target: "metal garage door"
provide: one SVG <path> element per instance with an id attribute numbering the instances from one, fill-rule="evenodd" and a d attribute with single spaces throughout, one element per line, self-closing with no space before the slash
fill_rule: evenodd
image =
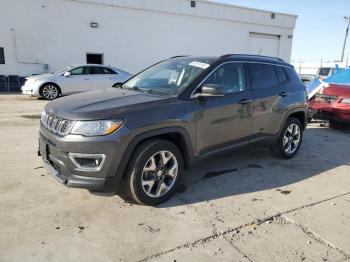
<path id="1" fill-rule="evenodd" d="M 249 46 L 248 46 L 250 54 L 258 55 L 258 54 L 262 55 L 278 57 L 279 55 L 280 37 L 279 35 L 275 35 L 256 33 L 251 33 L 253 32 L 249 33 Z"/>

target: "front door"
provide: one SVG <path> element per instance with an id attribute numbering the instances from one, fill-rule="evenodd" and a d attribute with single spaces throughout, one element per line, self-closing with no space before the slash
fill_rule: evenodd
<path id="1" fill-rule="evenodd" d="M 215 84 L 220 86 L 225 90 L 225 95 L 221 97 L 208 97 L 204 99 L 194 100 L 193 103 L 196 121 L 196 146 L 197 156 L 225 147 L 229 147 L 234 145 L 248 142 L 249 137 L 251 133 L 252 120 L 251 111 L 252 93 L 247 89 L 245 68 L 242 63 L 237 63 L 231 62 L 222 65 L 215 70 L 204 82 L 201 86 L 208 84 Z"/>
<path id="2" fill-rule="evenodd" d="M 89 90 L 90 86 L 90 77 L 88 67 L 80 66 L 82 67 L 76 67 L 69 71 L 70 75 L 67 77 L 62 76 L 62 81 L 63 83 L 61 84 L 64 90 L 64 94 L 72 94 Z"/>

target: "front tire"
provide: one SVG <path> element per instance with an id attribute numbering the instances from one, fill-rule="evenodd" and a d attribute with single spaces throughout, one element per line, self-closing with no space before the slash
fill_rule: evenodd
<path id="1" fill-rule="evenodd" d="M 303 134 L 303 128 L 299 120 L 291 117 L 292 118 L 287 119 L 287 120 L 279 138 L 278 142 L 275 147 L 275 152 L 282 158 L 289 159 L 294 157 L 298 152 L 300 148 L 302 142 Z"/>
<path id="2" fill-rule="evenodd" d="M 45 84 L 41 87 L 40 91 L 40 95 L 46 100 L 53 100 L 59 97 L 60 93 L 59 87 L 53 84 Z"/>
<path id="3" fill-rule="evenodd" d="M 143 143 L 139 146 L 137 148 L 129 164 L 125 179 L 126 184 L 125 187 L 126 193 L 136 202 L 141 204 L 155 206 L 165 201 L 171 197 L 175 191 L 181 178 L 183 171 L 183 162 L 182 155 L 177 146 L 167 140 L 157 139 L 153 139 Z"/>

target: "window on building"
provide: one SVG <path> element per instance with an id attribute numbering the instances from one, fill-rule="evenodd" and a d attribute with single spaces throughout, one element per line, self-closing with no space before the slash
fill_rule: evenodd
<path id="1" fill-rule="evenodd" d="M 278 85 L 278 81 L 276 72 L 273 66 L 268 64 L 252 63 L 248 64 L 249 74 L 250 72 L 251 85 L 252 89 L 261 89 L 266 88 L 273 87 Z"/>
<path id="2" fill-rule="evenodd" d="M 86 57 L 87 64 L 103 64 L 103 54 L 96 54 L 88 53 L 87 52 Z"/>
<path id="3" fill-rule="evenodd" d="M 0 47 L 0 64 L 5 64 L 5 60 L 4 49 L 3 47 Z"/>

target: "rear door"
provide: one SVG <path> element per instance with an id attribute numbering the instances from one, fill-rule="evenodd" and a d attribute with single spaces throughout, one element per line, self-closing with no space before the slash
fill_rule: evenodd
<path id="1" fill-rule="evenodd" d="M 90 79 L 89 90 L 93 90 L 112 87 L 117 81 L 118 75 L 119 74 L 106 67 L 91 66 L 89 71 L 90 75 L 89 74 Z"/>
<path id="2" fill-rule="evenodd" d="M 225 91 L 225 95 L 221 97 L 208 97 L 204 99 L 198 99 L 193 101 L 193 105 L 196 118 L 196 142 L 197 154 L 200 155 L 237 144 L 248 142 L 251 131 L 252 122 L 251 109 L 252 93 L 247 89 L 245 68 L 243 63 L 230 62 L 220 66 L 203 82 L 199 88 L 208 84 L 215 84 L 221 86 Z"/>
<path id="3" fill-rule="evenodd" d="M 280 118 L 282 114 L 282 109 L 280 106 L 280 99 L 284 96 L 288 95 L 288 93 L 283 91 L 280 87 L 280 82 L 277 75 L 277 71 L 274 65 L 259 63 L 248 63 L 247 66 L 249 73 L 250 87 L 253 93 L 254 100 L 253 107 L 253 114 L 252 118 L 253 122 L 252 129 L 252 134 L 255 139 L 259 140 L 259 139 L 274 135 L 278 132 L 280 125 Z"/>

